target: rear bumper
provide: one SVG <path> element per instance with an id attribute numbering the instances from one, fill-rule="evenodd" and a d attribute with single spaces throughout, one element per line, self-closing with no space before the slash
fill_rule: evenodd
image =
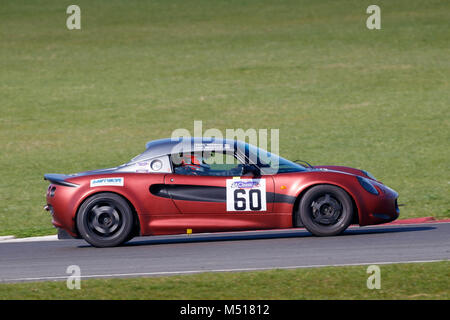
<path id="1" fill-rule="evenodd" d="M 59 230 L 63 230 L 72 237 L 77 237 L 75 226 L 75 221 L 74 223 L 73 217 L 71 199 L 73 199 L 73 193 L 77 188 L 72 187 L 63 185 L 50 184 L 47 191 L 46 200 L 46 204 L 43 209 L 50 213 L 52 218 L 52 222 L 53 226 Z"/>

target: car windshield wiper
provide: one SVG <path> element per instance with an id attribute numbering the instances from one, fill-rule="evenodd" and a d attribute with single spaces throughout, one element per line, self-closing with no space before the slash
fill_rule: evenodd
<path id="1" fill-rule="evenodd" d="M 301 164 L 306 164 L 306 166 L 310 168 L 314 168 L 314 166 L 313 166 L 309 163 L 307 161 L 301 160 L 294 160 L 293 162 Z"/>

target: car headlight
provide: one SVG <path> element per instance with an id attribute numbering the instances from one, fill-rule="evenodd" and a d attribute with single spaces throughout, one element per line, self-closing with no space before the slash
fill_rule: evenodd
<path id="1" fill-rule="evenodd" d="M 374 187 L 368 179 L 358 176 L 357 177 L 357 178 L 361 186 L 367 191 L 372 194 L 377 195 L 379 194 L 378 190 Z"/>

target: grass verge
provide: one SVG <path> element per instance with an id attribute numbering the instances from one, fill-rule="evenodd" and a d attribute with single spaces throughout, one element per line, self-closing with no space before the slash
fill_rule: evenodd
<path id="1" fill-rule="evenodd" d="M 100 279 L 82 280 L 80 290 L 68 290 L 64 281 L 4 284 L 0 284 L 0 299 L 190 299 L 353 299 L 450 299 L 450 261 L 441 262 L 381 265 L 381 289 L 368 290 L 366 283 L 369 274 L 366 273 L 368 266 L 329 267 L 286 270 L 273 270 L 249 272 L 223 273 L 208 273 L 163 277 L 117 279 Z"/>

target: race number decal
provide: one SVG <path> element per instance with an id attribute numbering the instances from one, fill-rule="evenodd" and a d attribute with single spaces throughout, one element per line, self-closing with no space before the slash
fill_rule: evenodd
<path id="1" fill-rule="evenodd" d="M 226 192 L 227 211 L 266 211 L 266 179 L 227 179 Z"/>

